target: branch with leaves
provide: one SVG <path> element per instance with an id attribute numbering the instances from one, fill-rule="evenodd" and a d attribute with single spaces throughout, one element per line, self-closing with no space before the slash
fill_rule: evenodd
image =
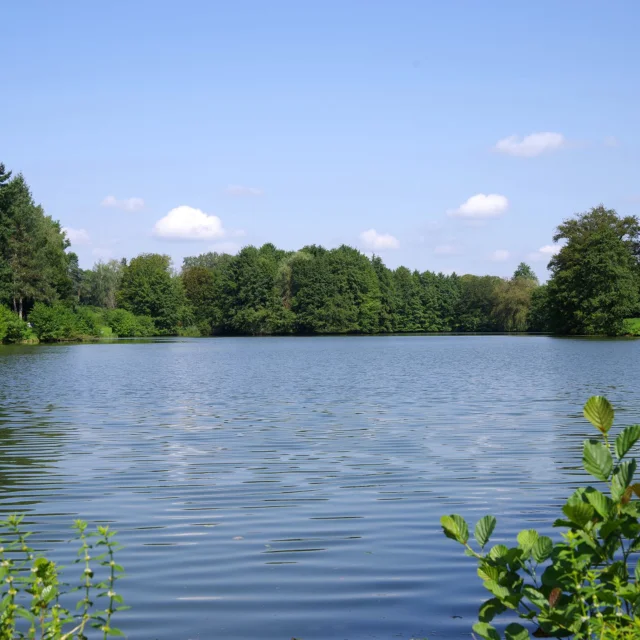
<path id="1" fill-rule="evenodd" d="M 554 521 L 554 527 L 567 529 L 558 543 L 532 529 L 521 531 L 513 548 L 498 544 L 485 551 L 496 525 L 494 516 L 485 516 L 475 525 L 474 536 L 479 551 L 470 545 L 468 525 L 460 515 L 445 515 L 440 519 L 445 535 L 464 546 L 466 554 L 478 560 L 478 574 L 492 597 L 480 606 L 478 622 L 473 626 L 475 633 L 487 640 L 525 640 L 531 637 L 573 638 L 577 640 L 630 640 L 640 638 L 640 559 L 631 574 L 632 556 L 640 551 L 640 501 L 632 499 L 640 496 L 640 483 L 632 483 L 637 460 L 625 458 L 640 437 L 640 425 L 628 426 L 620 431 L 612 444 L 610 435 L 614 420 L 614 409 L 605 397 L 594 396 L 584 406 L 584 415 L 599 432 L 601 438 L 584 441 L 583 468 L 601 483 L 599 487 L 589 486 L 577 489 L 562 508 L 564 518 Z M 492 624 L 494 618 L 505 613 L 511 617 L 516 614 L 525 624 L 512 623 L 504 628 L 503 635 Z"/>

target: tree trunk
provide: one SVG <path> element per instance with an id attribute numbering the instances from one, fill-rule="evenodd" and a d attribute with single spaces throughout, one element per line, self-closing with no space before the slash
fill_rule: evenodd
<path id="1" fill-rule="evenodd" d="M 21 296 L 19 299 L 19 305 L 18 314 L 20 319 L 22 320 L 23 318 L 23 299 Z"/>

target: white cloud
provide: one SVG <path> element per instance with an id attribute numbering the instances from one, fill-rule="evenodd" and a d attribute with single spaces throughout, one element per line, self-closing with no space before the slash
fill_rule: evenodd
<path id="1" fill-rule="evenodd" d="M 143 198 L 133 197 L 119 200 L 114 195 L 109 195 L 102 200 L 101 205 L 105 207 L 115 208 L 131 212 L 138 211 L 144 208 L 145 204 Z"/>
<path id="2" fill-rule="evenodd" d="M 539 248 L 538 251 L 530 253 L 527 258 L 532 261 L 541 261 L 545 259 L 549 260 L 552 256 L 558 253 L 563 246 L 559 244 L 552 245 L 546 245 Z"/>
<path id="3" fill-rule="evenodd" d="M 84 229 L 75 229 L 68 227 L 63 227 L 62 230 L 66 235 L 68 239 L 72 245 L 87 245 L 91 243 L 90 237 L 88 232 Z"/>
<path id="4" fill-rule="evenodd" d="M 229 241 L 227 242 L 219 242 L 214 244 L 209 247 L 209 250 L 215 252 L 220 253 L 224 253 L 233 255 L 239 252 L 241 248 L 240 244 L 233 242 Z"/>
<path id="5" fill-rule="evenodd" d="M 183 205 L 173 209 L 165 216 L 156 222 L 153 231 L 155 236 L 168 239 L 199 240 L 215 239 L 225 237 L 226 233 L 220 218 L 214 215 L 209 215 L 198 209 Z"/>
<path id="6" fill-rule="evenodd" d="M 510 256 L 510 252 L 508 250 L 500 249 L 493 252 L 490 257 L 491 261 L 502 262 L 507 260 Z"/>
<path id="7" fill-rule="evenodd" d="M 374 229 L 370 229 L 362 232 L 360 235 L 361 240 L 365 247 L 372 250 L 393 249 L 399 248 L 400 244 L 398 240 L 393 236 L 389 234 L 383 234 L 379 233 Z"/>
<path id="8" fill-rule="evenodd" d="M 228 185 L 226 189 L 226 193 L 230 195 L 239 197 L 244 196 L 251 196 L 255 197 L 263 195 L 263 190 L 259 188 L 241 185 Z"/>
<path id="9" fill-rule="evenodd" d="M 481 193 L 471 197 L 457 209 L 447 212 L 450 216 L 463 218 L 478 219 L 493 218 L 501 215 L 508 209 L 508 200 L 505 196 L 497 194 L 490 194 L 486 195 Z"/>
<path id="10" fill-rule="evenodd" d="M 442 244 L 444 245 L 439 245 L 434 248 L 434 253 L 437 255 L 456 255 L 461 252 L 460 248 L 456 245 L 450 244 Z"/>
<path id="11" fill-rule="evenodd" d="M 546 152 L 554 151 L 568 146 L 565 138 L 562 134 L 553 132 L 541 132 L 528 135 L 521 138 L 516 135 L 509 136 L 497 142 L 494 148 L 495 151 L 513 156 L 526 157 L 532 157 L 540 155 Z"/>

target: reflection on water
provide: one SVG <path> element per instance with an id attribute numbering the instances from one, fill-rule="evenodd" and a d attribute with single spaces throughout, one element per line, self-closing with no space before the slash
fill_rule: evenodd
<path id="1" fill-rule="evenodd" d="M 590 394 L 606 393 L 618 408 L 620 420 L 637 421 L 640 414 L 636 383 L 640 373 L 640 342 L 485 336 L 481 337 L 380 337 L 171 340 L 154 343 L 0 348 L 0 513 L 23 511 L 38 533 L 35 540 L 43 547 L 66 537 L 73 517 L 112 523 L 126 547 L 121 557 L 129 576 L 122 586 L 126 601 L 134 607 L 119 622 L 132 640 L 194 638 L 339 640 L 369 638 L 466 638 L 484 594 L 472 563 L 439 531 L 439 515 L 456 511 L 474 521 L 487 512 L 498 516 L 498 542 L 527 526 L 546 531 L 571 487 L 580 481 L 580 443 L 588 429 L 581 417 L 581 405 Z"/>

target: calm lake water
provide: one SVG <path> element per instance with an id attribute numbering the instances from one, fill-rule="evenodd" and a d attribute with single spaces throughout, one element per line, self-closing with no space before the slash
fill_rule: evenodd
<path id="1" fill-rule="evenodd" d="M 232 639 L 273 640 L 323 640 L 468 638 L 478 604 L 488 597 L 476 576 L 474 562 L 440 532 L 439 517 L 455 511 L 474 521 L 488 512 L 499 517 L 495 541 L 509 541 L 521 527 L 546 531 L 572 487 L 584 478 L 579 471 L 582 439 L 591 432 L 580 411 L 589 395 L 606 394 L 618 409 L 618 424 L 640 422 L 640 341 L 501 336 L 376 337 L 176 339 L 158 342 L 0 348 L 0 515 L 21 511 L 36 532 L 35 543 L 46 550 L 67 537 L 73 517 L 110 523 L 126 548 L 119 556 L 129 575 L 120 588 L 131 608 L 118 622 L 131 640 Z"/>

